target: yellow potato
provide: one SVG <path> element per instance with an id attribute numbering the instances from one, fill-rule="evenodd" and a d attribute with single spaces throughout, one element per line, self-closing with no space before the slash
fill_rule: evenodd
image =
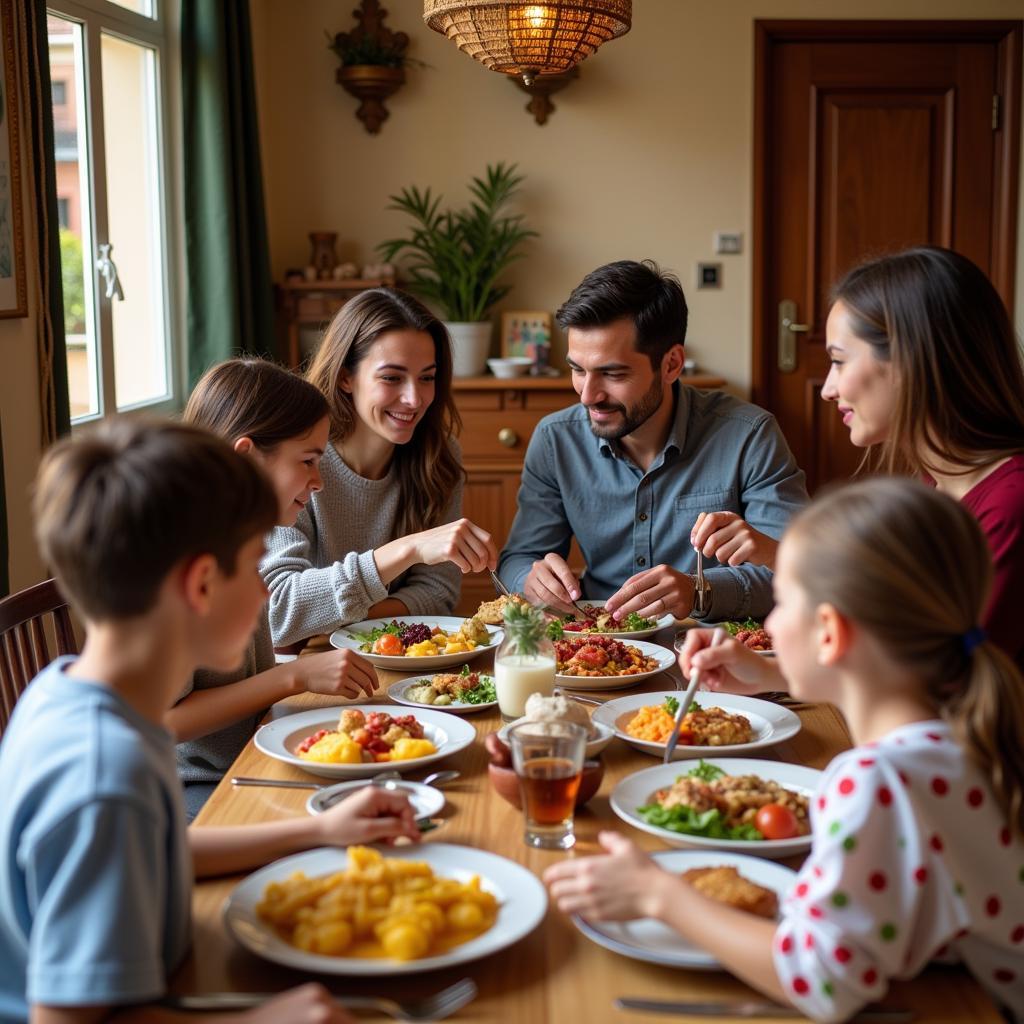
<path id="1" fill-rule="evenodd" d="M 430 939 L 424 930 L 412 924 L 404 923 L 389 930 L 382 936 L 381 943 L 386 954 L 400 961 L 406 961 L 423 957 L 429 948 Z"/>
<path id="2" fill-rule="evenodd" d="M 422 757 L 435 753 L 437 749 L 431 741 L 424 739 L 403 738 L 396 742 L 390 753 L 390 761 L 405 760 Z"/>
<path id="3" fill-rule="evenodd" d="M 299 754 L 299 758 L 321 763 L 335 763 L 352 764 L 363 763 L 363 748 L 347 734 L 334 732 L 324 736 L 310 747 L 308 751 Z"/>
<path id="4" fill-rule="evenodd" d="M 415 644 L 410 645 L 406 650 L 406 657 L 414 657 L 435 656 L 437 653 L 437 648 L 434 642 L 430 640 L 426 640 Z"/>

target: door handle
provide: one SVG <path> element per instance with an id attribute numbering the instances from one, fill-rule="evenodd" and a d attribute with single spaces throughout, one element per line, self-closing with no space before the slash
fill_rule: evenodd
<path id="1" fill-rule="evenodd" d="M 810 332 L 811 325 L 796 322 L 797 306 L 795 302 L 787 299 L 779 302 L 778 351 L 778 368 L 780 372 L 790 373 L 796 371 L 797 361 L 796 334 Z"/>

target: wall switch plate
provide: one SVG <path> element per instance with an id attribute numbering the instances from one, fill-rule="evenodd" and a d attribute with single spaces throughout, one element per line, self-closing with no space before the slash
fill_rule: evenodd
<path id="1" fill-rule="evenodd" d="M 742 244 L 743 238 L 742 233 L 720 232 L 715 232 L 713 237 L 714 251 L 717 254 L 738 254 L 742 252 Z"/>
<path id="2" fill-rule="evenodd" d="M 722 263 L 697 263 L 697 289 L 717 289 L 721 287 Z"/>

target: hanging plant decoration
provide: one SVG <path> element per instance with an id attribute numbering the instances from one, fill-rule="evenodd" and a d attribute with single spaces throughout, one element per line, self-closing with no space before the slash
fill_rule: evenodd
<path id="1" fill-rule="evenodd" d="M 410 39 L 405 32 L 393 32 L 383 24 L 389 12 L 380 6 L 379 0 L 361 0 L 360 6 L 352 12 L 358 26 L 350 32 L 339 32 L 330 40 L 329 47 L 342 62 L 336 73 L 336 80 L 348 92 L 361 101 L 356 114 L 370 134 L 377 134 L 389 114 L 383 101 L 405 83 L 405 67 L 422 63 L 405 56 Z"/>

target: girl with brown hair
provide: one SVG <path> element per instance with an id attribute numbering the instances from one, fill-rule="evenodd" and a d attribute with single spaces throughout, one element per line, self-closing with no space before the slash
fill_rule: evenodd
<path id="1" fill-rule="evenodd" d="M 985 534 L 995 564 L 995 583 L 982 622 L 995 641 L 1024 668 L 1024 631 L 1018 627 L 1019 595 L 1024 588 L 1024 366 L 1011 320 L 997 292 L 982 271 L 967 258 L 945 249 L 923 247 L 869 261 L 851 271 L 836 287 L 825 333 L 832 366 L 821 393 L 825 400 L 835 402 L 854 446 L 875 450 L 877 457 L 869 461 L 887 473 L 904 473 L 920 477 L 960 501 L 976 516 Z M 747 560 L 772 565 L 776 543 L 731 514 L 718 512 L 699 518 L 691 539 L 705 554 L 733 564 Z"/>
<path id="2" fill-rule="evenodd" d="M 255 731 L 268 706 L 292 694 L 307 691 L 352 698 L 372 694 L 378 685 L 374 669 L 366 660 L 349 651 L 330 650 L 277 666 L 265 608 L 241 666 L 227 673 L 204 669 L 195 672 L 188 688 L 165 717 L 165 725 L 175 735 L 178 772 L 184 784 L 187 816 L 192 819 Z M 198 382 L 186 406 L 184 421 L 220 436 L 259 465 L 272 484 L 279 503 L 277 524 L 288 527 L 322 484 L 318 467 L 328 438 L 328 405 L 316 388 L 284 368 L 263 359 L 237 357 L 210 368 Z"/>
<path id="3" fill-rule="evenodd" d="M 344 305 L 326 331 L 306 377 L 325 396 L 330 412 L 330 437 L 321 466 L 325 487 L 312 498 L 292 528 L 276 529 L 261 571 L 270 590 L 270 620 L 276 646 L 285 646 L 368 617 L 449 613 L 460 595 L 460 574 L 496 567 L 497 554 L 489 533 L 460 516 L 463 476 L 453 435 L 460 425 L 453 398 L 450 345 L 444 326 L 417 300 L 401 292 L 382 288 L 362 292 Z"/>
<path id="4" fill-rule="evenodd" d="M 779 922 L 760 919 L 705 899 L 678 876 L 664 872 L 630 841 L 614 833 L 600 834 L 607 856 L 563 862 L 545 874 L 562 911 L 610 921 L 654 916 L 709 951 L 727 968 L 772 997 L 817 1020 L 845 1021 L 867 1002 L 882 998 L 891 979 L 913 977 L 938 955 L 959 958 L 1012 1019 L 1024 1020 L 1024 909 L 1019 896 L 1024 869 L 1024 762 L 1018 728 L 1024 717 L 1024 682 L 1011 659 L 987 638 L 978 623 L 993 577 L 982 531 L 962 503 L 911 480 L 875 479 L 833 490 L 796 517 L 781 544 L 775 577 L 776 605 L 766 623 L 791 691 L 802 700 L 835 702 L 847 720 L 855 746 L 827 766 L 811 804 L 812 850 L 781 905 Z M 701 669 L 701 679 L 721 689 L 740 691 L 760 685 L 765 660 L 729 638 L 730 669 Z M 679 663 L 686 674 L 701 658 L 683 653 Z M 714 631 L 700 630 L 706 643 Z"/>

